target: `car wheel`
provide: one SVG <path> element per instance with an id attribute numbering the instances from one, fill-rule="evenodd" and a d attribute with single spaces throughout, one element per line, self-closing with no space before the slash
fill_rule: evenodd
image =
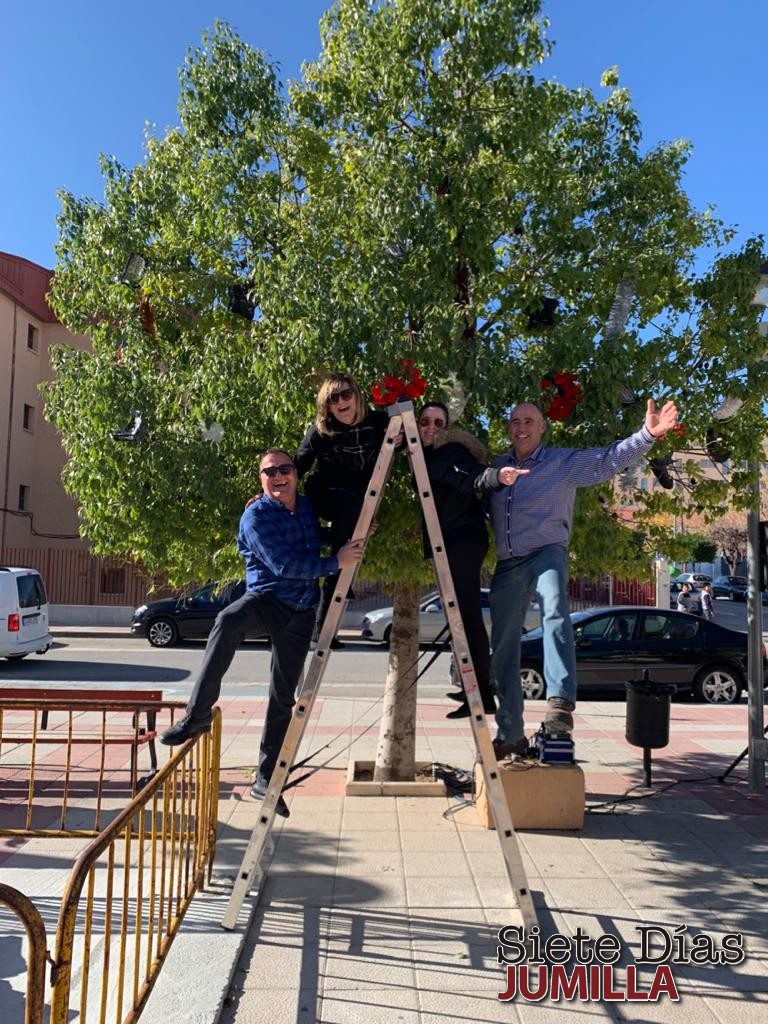
<path id="1" fill-rule="evenodd" d="M 160 648 L 170 646 L 174 644 L 178 637 L 178 631 L 176 626 L 172 620 L 165 618 L 156 618 L 149 626 L 147 630 L 147 639 L 152 646 Z"/>
<path id="2" fill-rule="evenodd" d="M 744 682 L 740 674 L 730 667 L 723 665 L 713 665 L 707 667 L 699 672 L 694 681 L 692 689 L 696 699 L 709 704 L 735 704 L 740 698 Z"/>
<path id="3" fill-rule="evenodd" d="M 22 660 L 27 657 L 29 652 L 21 654 L 9 655 L 5 656 L 6 660 L 13 662 Z"/>
<path id="4" fill-rule="evenodd" d="M 389 647 L 390 643 L 391 635 L 391 629 L 392 629 L 391 625 L 386 627 L 383 636 L 382 641 L 385 647 Z"/>
<path id="5" fill-rule="evenodd" d="M 524 698 L 528 700 L 537 700 L 544 699 L 546 692 L 546 684 L 543 676 L 539 668 L 531 664 L 525 664 L 521 666 L 521 680 Z"/>

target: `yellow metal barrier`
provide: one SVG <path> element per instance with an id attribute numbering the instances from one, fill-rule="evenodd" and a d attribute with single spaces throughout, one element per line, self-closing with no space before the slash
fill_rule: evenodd
<path id="1" fill-rule="evenodd" d="M 70 876 L 61 908 L 57 930 L 51 1024 L 69 1024 L 71 1010 L 78 1010 L 80 1023 L 111 1020 L 125 1024 L 137 1021 L 194 893 L 210 881 L 216 838 L 221 716 L 216 710 L 212 732 L 188 741 L 136 798 L 80 855 Z"/>
<path id="2" fill-rule="evenodd" d="M 155 730 L 158 713 L 169 713 L 180 706 L 178 702 L 162 702 L 162 691 L 59 689 L 40 689 L 0 686 L 0 775 L 7 806 L 15 809 L 0 825 L 0 835 L 39 837 L 82 837 L 98 835 L 105 824 L 147 780 L 138 774 L 139 752 L 149 750 L 148 779 L 156 769 Z M 77 827 L 69 825 L 70 814 L 77 818 Z"/>
<path id="3" fill-rule="evenodd" d="M 82 837 L 92 838 L 77 859 L 67 881 L 59 913 L 51 978 L 52 986 L 50 1024 L 130 1024 L 137 1021 L 194 894 L 210 882 L 216 843 L 221 741 L 221 713 L 215 708 L 211 731 L 186 742 L 122 809 L 117 808 L 120 794 L 130 792 L 119 778 L 120 766 L 109 765 L 105 754 L 107 725 L 100 725 L 102 742 L 95 744 L 95 782 L 83 774 L 75 786 L 71 736 L 73 732 L 71 715 L 61 733 L 60 766 L 53 772 L 54 780 L 47 779 L 37 756 L 38 740 L 29 743 L 34 768 L 16 789 L 18 826 L 0 829 L 3 835 Z M 44 929 L 30 941 L 28 985 L 35 992 L 44 992 L 46 950 Z M 47 817 L 51 815 L 51 787 L 63 806 L 57 816 L 59 828 L 34 827 L 34 818 L 44 806 Z M 89 827 L 74 827 L 67 818 L 69 813 L 90 816 Z M 183 707 L 176 701 L 152 705 L 159 715 Z M 37 736 L 38 716 L 32 708 L 32 736 Z M 0 769 L 8 769 L 6 756 L 0 758 Z M 27 1024 L 39 1024 L 42 1018 L 30 1017 Z M 32 916 L 22 916 L 28 931 Z M 83 810 L 84 794 L 90 806 Z"/>
<path id="4" fill-rule="evenodd" d="M 27 985 L 24 1024 L 43 1024 L 43 1015 L 45 1003 L 45 970 L 48 957 L 45 927 L 41 916 L 32 902 L 23 894 L 11 886 L 0 883 L 0 901 L 11 909 L 24 925 L 28 940 L 27 971 Z"/>

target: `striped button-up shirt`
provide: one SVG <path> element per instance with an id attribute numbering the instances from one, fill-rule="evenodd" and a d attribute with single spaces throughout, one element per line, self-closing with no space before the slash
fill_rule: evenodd
<path id="1" fill-rule="evenodd" d="M 498 559 L 524 556 L 546 545 L 556 544 L 567 548 L 571 530 L 576 488 L 605 482 L 651 449 L 655 439 L 644 425 L 638 432 L 605 448 L 577 449 L 551 449 L 540 445 L 529 457 L 518 463 L 513 450 L 498 457 L 492 463 L 497 468 L 508 466 L 530 470 L 528 475 L 519 477 L 513 485 L 491 495 L 489 499 Z"/>
<path id="2" fill-rule="evenodd" d="M 292 512 L 281 503 L 263 494 L 242 514 L 238 538 L 238 549 L 246 562 L 246 589 L 250 592 L 272 592 L 279 600 L 296 609 L 305 609 L 315 606 L 319 599 L 318 578 L 338 573 L 339 568 L 336 556 L 320 557 L 322 539 L 318 520 L 308 499 L 298 494 L 295 511 Z"/>

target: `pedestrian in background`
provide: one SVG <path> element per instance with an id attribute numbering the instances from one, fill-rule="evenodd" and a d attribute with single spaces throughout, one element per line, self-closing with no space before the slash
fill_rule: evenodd
<path id="1" fill-rule="evenodd" d="M 705 582 L 701 596 L 701 605 L 703 618 L 709 621 L 713 621 L 715 617 L 714 608 L 714 603 L 711 584 Z"/>
<path id="2" fill-rule="evenodd" d="M 689 584 L 683 583 L 677 599 L 677 610 L 691 614 L 695 614 L 695 600 L 691 592 Z"/>

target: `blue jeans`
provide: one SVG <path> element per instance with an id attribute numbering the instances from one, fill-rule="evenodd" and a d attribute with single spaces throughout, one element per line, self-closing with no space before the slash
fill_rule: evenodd
<path id="1" fill-rule="evenodd" d="M 514 740 L 524 736 L 523 695 L 520 673 L 520 644 L 527 607 L 534 594 L 538 595 L 542 618 L 544 661 L 544 675 L 547 687 L 547 698 L 560 697 L 575 702 L 576 688 L 575 648 L 566 590 L 568 562 L 567 550 L 558 545 L 547 545 L 521 558 L 506 559 L 497 563 L 490 589 L 492 669 L 499 706 L 497 714 L 498 735 L 501 740 Z"/>

